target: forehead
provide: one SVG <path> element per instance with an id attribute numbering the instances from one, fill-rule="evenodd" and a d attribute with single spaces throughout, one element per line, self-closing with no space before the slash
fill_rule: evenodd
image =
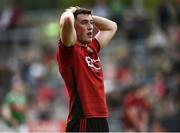
<path id="1" fill-rule="evenodd" d="M 77 15 L 76 21 L 77 19 L 77 21 L 88 20 L 92 20 L 92 15 L 90 14 L 81 14 Z"/>

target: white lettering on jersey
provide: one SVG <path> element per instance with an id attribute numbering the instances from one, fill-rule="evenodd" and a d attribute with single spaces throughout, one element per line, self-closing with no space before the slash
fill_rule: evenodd
<path id="1" fill-rule="evenodd" d="M 100 61 L 99 56 L 97 60 L 91 58 L 87 56 L 86 57 L 86 61 L 89 67 L 90 67 L 96 70 L 100 70 L 101 68 L 99 64 L 100 64 Z"/>

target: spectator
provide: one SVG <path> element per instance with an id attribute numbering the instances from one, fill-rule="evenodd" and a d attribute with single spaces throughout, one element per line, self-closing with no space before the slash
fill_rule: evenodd
<path id="1" fill-rule="evenodd" d="M 147 85 L 142 85 L 134 88 L 135 89 L 134 92 L 129 92 L 125 97 L 123 102 L 124 114 L 123 119 L 124 127 L 125 131 L 142 132 L 148 131 L 147 130 L 148 125 L 149 117 L 148 119 L 150 112 L 150 104 L 148 100 L 146 98 L 148 93 L 150 89 Z"/>
<path id="2" fill-rule="evenodd" d="M 38 118 L 41 120 L 50 120 L 52 118 L 53 112 L 52 114 L 53 109 L 52 107 L 55 96 L 54 88 L 49 87 L 45 85 L 42 85 L 38 87 L 37 96 L 36 101 L 37 99 L 37 103 L 36 110 L 37 108 Z"/>
<path id="3" fill-rule="evenodd" d="M 18 26 L 21 14 L 21 11 L 20 10 L 15 3 L 15 2 L 10 1 L 12 2 L 8 3 L 7 4 L 4 8 L 1 14 L 0 19 L 0 28 L 5 30 L 7 29 L 16 28 L 14 27 Z"/>
<path id="4" fill-rule="evenodd" d="M 19 79 L 14 79 L 12 82 L 12 87 L 10 91 L 11 92 L 8 92 L 5 98 L 2 108 L 2 116 L 5 121 L 9 127 L 13 128 L 16 131 L 20 131 L 24 125 L 26 120 L 27 106 L 27 100 L 25 88 L 24 83 Z"/>
<path id="5" fill-rule="evenodd" d="M 152 129 L 153 132 L 179 132 L 180 130 L 180 125 L 179 127 L 180 119 L 180 75 L 178 71 L 176 71 L 173 75 L 174 81 L 175 79 L 175 84 L 174 88 L 172 88 L 174 92 L 173 91 L 172 97 L 174 101 L 175 107 L 176 110 L 173 113 L 171 112 L 167 115 L 159 118 L 159 119 L 154 122 Z"/>
<path id="6" fill-rule="evenodd" d="M 157 15 L 158 19 L 157 17 L 159 25 L 161 28 L 161 29 L 166 31 L 168 27 L 171 23 L 173 14 L 172 13 L 172 9 L 170 8 L 172 8 L 169 2 L 165 2 L 164 1 L 160 2 L 160 3 L 157 9 Z"/>

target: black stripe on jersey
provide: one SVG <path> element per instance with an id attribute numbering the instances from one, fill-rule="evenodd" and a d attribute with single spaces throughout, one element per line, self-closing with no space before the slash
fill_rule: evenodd
<path id="1" fill-rule="evenodd" d="M 77 87 L 77 81 L 76 80 L 74 70 L 73 73 L 73 77 L 75 85 L 74 83 L 75 87 L 74 85 L 74 92 L 75 98 L 72 109 L 73 113 L 72 118 L 72 120 L 75 119 L 83 118 L 84 116 L 84 114 L 81 102 L 78 92 Z"/>
<path id="2" fill-rule="evenodd" d="M 82 106 L 78 93 L 76 88 L 75 91 L 75 100 L 73 104 L 72 110 L 73 112 L 72 119 L 76 119 L 83 118 L 84 114 L 82 107 Z"/>

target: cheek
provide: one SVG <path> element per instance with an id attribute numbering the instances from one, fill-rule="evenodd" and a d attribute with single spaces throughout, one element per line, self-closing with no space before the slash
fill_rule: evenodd
<path id="1" fill-rule="evenodd" d="M 84 28 L 80 26 L 79 25 L 76 29 L 77 35 L 82 36 L 86 35 L 85 34 L 85 28 Z"/>

